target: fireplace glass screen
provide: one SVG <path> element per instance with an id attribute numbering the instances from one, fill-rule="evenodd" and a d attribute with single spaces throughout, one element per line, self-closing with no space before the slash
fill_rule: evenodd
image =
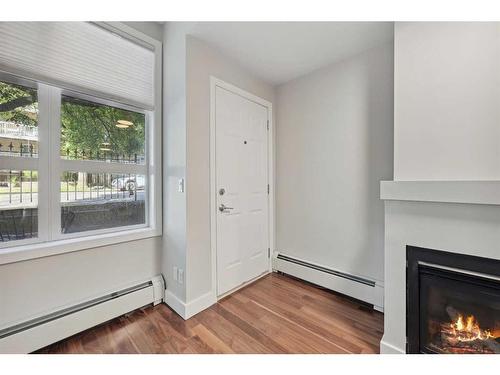
<path id="1" fill-rule="evenodd" d="M 473 353 L 500 354 L 500 281 L 494 278 L 481 277 L 475 274 L 463 273 L 436 267 L 419 265 L 419 320 L 420 352 L 429 353 L 449 353 L 464 354 Z"/>

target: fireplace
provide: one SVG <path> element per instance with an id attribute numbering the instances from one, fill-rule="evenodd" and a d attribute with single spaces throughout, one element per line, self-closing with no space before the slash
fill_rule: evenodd
<path id="1" fill-rule="evenodd" d="M 471 353 L 500 354 L 500 261 L 491 259 L 407 246 L 407 353 L 422 353 L 465 354 Z"/>

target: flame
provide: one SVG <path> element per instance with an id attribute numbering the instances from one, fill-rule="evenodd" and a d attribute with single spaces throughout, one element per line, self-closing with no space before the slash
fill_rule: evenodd
<path id="1" fill-rule="evenodd" d="M 450 324 L 451 331 L 453 336 L 459 341 L 463 342 L 467 342 L 477 340 L 484 340 L 493 339 L 497 338 L 488 330 L 481 329 L 479 323 L 473 315 L 468 315 L 464 321 L 464 315 L 459 314 L 456 320 Z"/>

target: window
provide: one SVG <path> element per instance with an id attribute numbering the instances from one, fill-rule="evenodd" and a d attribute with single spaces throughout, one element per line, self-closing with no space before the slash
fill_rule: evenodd
<path id="1" fill-rule="evenodd" d="M 145 220 L 147 183 L 145 178 L 146 170 L 145 141 L 146 117 L 144 113 L 102 104 L 70 96 L 65 95 L 61 96 L 61 108 L 60 149 L 62 158 L 70 161 L 73 170 L 64 170 L 61 175 L 61 233 L 72 233 L 131 225 L 145 225 Z M 115 173 L 110 173 L 107 163 L 113 163 Z M 85 163 L 88 159 L 92 164 Z"/>
<path id="2" fill-rule="evenodd" d="M 22 260 L 48 253 L 52 254 L 153 236 L 161 235 L 161 43 L 123 24 L 100 22 L 1 22 L 0 70 L 0 256 Z"/>
<path id="3" fill-rule="evenodd" d="M 9 246 L 20 243 L 63 239 L 78 236 L 147 227 L 151 225 L 148 207 L 151 190 L 148 135 L 152 128 L 152 112 L 39 83 L 26 81 L 19 85 L 16 78 L 2 73 L 0 84 L 0 245 Z M 39 227 L 46 219 L 48 223 Z"/>
<path id="4" fill-rule="evenodd" d="M 62 99 L 61 112 L 61 157 L 72 160 L 94 160 L 130 164 L 145 164 L 145 114 L 101 104 L 63 95 Z"/>
<path id="5" fill-rule="evenodd" d="M 145 223 L 145 190 L 146 180 L 144 175 L 76 172 L 64 172 L 61 181 L 61 227 L 62 233 L 73 233 L 91 230 L 99 230 L 123 226 L 138 225 Z"/>
<path id="6" fill-rule="evenodd" d="M 38 234 L 38 179 L 36 166 L 30 158 L 38 158 L 38 105 L 37 90 L 30 87 L 0 81 L 0 156 L 2 160 L 0 171 L 0 242 L 9 242 L 18 240 L 36 238 Z"/>
<path id="7" fill-rule="evenodd" d="M 37 172 L 30 170 L 20 170 L 4 169 L 0 171 L 0 242 L 8 242 L 21 239 L 37 238 L 38 228 L 38 216 L 37 212 L 38 194 L 38 187 Z"/>

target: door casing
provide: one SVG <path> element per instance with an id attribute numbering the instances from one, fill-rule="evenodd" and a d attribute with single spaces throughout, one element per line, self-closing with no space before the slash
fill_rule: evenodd
<path id="1" fill-rule="evenodd" d="M 210 167 L 210 221 L 211 243 L 211 269 L 212 273 L 211 288 L 213 296 L 217 300 L 219 296 L 217 294 L 217 200 L 216 196 L 217 192 L 216 179 L 216 122 L 215 118 L 216 106 L 216 87 L 220 87 L 244 98 L 266 107 L 268 111 L 268 119 L 269 123 L 267 153 L 268 151 L 268 174 L 269 192 L 268 196 L 269 218 L 268 222 L 269 228 L 269 239 L 268 248 L 270 249 L 269 264 L 269 272 L 272 272 L 272 260 L 275 247 L 275 227 L 274 223 L 275 211 L 275 191 L 274 187 L 275 183 L 274 174 L 274 133 L 272 103 L 213 76 L 210 76 Z"/>

